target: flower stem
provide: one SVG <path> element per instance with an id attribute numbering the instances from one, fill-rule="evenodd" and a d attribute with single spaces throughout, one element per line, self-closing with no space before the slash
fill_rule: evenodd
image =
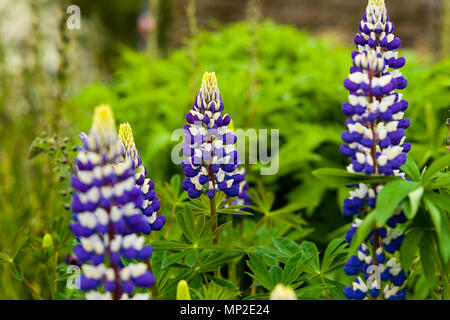
<path id="1" fill-rule="evenodd" d="M 214 197 L 210 199 L 210 205 L 211 217 L 213 220 L 216 216 L 216 208 L 215 197 Z M 217 220 L 215 220 L 212 226 L 212 233 L 214 233 L 217 229 Z M 214 237 L 213 241 L 213 244 L 218 244 L 219 238 L 219 234 L 218 234 Z"/>
<path id="2" fill-rule="evenodd" d="M 173 204 L 172 207 L 170 218 L 169 224 L 165 234 L 164 237 L 165 241 L 167 239 L 170 233 L 170 231 L 174 218 L 174 214 L 177 206 L 175 205 L 177 204 Z"/>
<path id="3" fill-rule="evenodd" d="M 155 299 L 158 295 L 158 293 L 156 281 L 155 280 L 155 284 L 151 287 L 152 295 L 152 299 L 155 300 Z M 147 260 L 146 265 L 147 263 L 148 270 L 153 274 L 154 274 L 152 270 L 151 264 L 149 260 Z"/>
<path id="4" fill-rule="evenodd" d="M 255 233 L 260 225 L 264 220 L 265 216 L 263 216 L 255 225 L 243 243 L 242 246 L 246 246 L 245 245 Z"/>

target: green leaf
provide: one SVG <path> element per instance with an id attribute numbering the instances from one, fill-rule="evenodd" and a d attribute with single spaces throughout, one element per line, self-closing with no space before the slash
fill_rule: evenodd
<path id="1" fill-rule="evenodd" d="M 424 193 L 424 189 L 421 185 L 420 187 L 413 191 L 408 194 L 408 195 L 410 202 L 410 206 L 409 211 L 405 213 L 409 219 L 413 219 L 417 213 L 417 212 L 419 208 L 423 193 Z"/>
<path id="2" fill-rule="evenodd" d="M 21 282 L 23 281 L 23 273 L 20 267 L 20 266 L 17 265 L 13 263 L 13 264 L 9 265 L 11 266 L 11 272 L 15 279 Z"/>
<path id="3" fill-rule="evenodd" d="M 376 203 L 376 224 L 380 226 L 384 225 L 387 219 L 393 215 L 394 211 L 398 206 L 400 202 L 411 192 L 417 189 L 422 184 L 419 182 L 413 182 L 405 180 L 400 180 L 386 184 L 378 195 Z"/>
<path id="4" fill-rule="evenodd" d="M 197 261 L 198 254 L 196 250 L 193 250 L 192 252 L 188 254 L 185 258 L 185 264 L 192 268 L 195 264 Z"/>
<path id="5" fill-rule="evenodd" d="M 172 176 L 170 180 L 170 183 L 172 187 L 175 198 L 176 196 L 177 198 L 180 192 L 180 188 L 181 184 L 180 181 L 180 177 L 177 173 L 176 175 Z"/>
<path id="6" fill-rule="evenodd" d="M 282 280 L 282 274 L 283 272 L 280 266 L 276 265 L 273 265 L 269 270 L 269 272 L 270 278 L 273 284 L 277 284 L 281 282 Z"/>
<path id="7" fill-rule="evenodd" d="M 427 279 L 429 287 L 432 288 L 434 287 L 437 279 L 436 271 L 436 267 L 434 257 L 434 249 L 432 237 L 431 233 L 424 233 L 422 241 L 419 246 L 420 250 L 422 268 Z"/>
<path id="8" fill-rule="evenodd" d="M 176 216 L 178 224 L 182 232 L 191 243 L 195 242 L 196 238 L 196 237 L 194 233 L 194 228 L 195 226 L 193 217 L 189 208 L 186 206 L 183 211 L 179 212 Z"/>
<path id="9" fill-rule="evenodd" d="M 53 300 L 69 300 L 69 298 L 64 294 L 60 292 L 56 292 L 53 297 Z"/>
<path id="10" fill-rule="evenodd" d="M 400 250 L 400 254 L 401 264 L 404 271 L 407 272 L 410 268 L 412 261 L 413 261 L 423 235 L 423 230 L 419 228 L 413 228 L 406 234 L 401 246 Z"/>
<path id="11" fill-rule="evenodd" d="M 254 274 L 248 274 L 256 281 L 265 288 L 270 291 L 274 288 L 275 284 L 272 283 L 270 279 L 271 279 L 270 275 L 264 263 L 257 256 L 253 254 L 248 254 L 250 260 L 247 260 L 247 264 Z"/>
<path id="12" fill-rule="evenodd" d="M 284 255 L 288 257 L 289 257 L 301 251 L 300 247 L 298 244 L 291 240 L 286 238 L 275 238 L 271 241 L 273 241 L 275 247 Z"/>
<path id="13" fill-rule="evenodd" d="M 310 260 L 305 260 L 303 257 L 303 251 L 301 251 L 289 258 L 289 260 L 287 261 L 283 270 L 281 282 L 286 285 L 290 285 L 294 283 L 298 278 L 302 272 L 303 272 L 304 268 L 309 261 Z"/>
<path id="14" fill-rule="evenodd" d="M 364 218 L 358 227 L 352 240 L 350 248 L 349 255 L 352 255 L 356 253 L 358 247 L 364 240 L 370 232 L 375 226 L 376 218 L 376 210 L 373 210 Z"/>
<path id="15" fill-rule="evenodd" d="M 440 209 L 433 200 L 433 198 L 429 193 L 425 197 L 425 204 L 429 212 L 437 233 L 440 251 L 446 264 L 450 258 L 450 225 L 448 215 L 440 210 Z"/>
<path id="16" fill-rule="evenodd" d="M 333 270 L 336 265 L 336 263 L 332 264 L 339 255 L 346 255 L 347 251 L 348 251 L 347 246 L 345 240 L 341 238 L 337 238 L 337 239 L 332 240 L 325 250 L 324 256 L 322 262 L 321 269 L 321 273 L 325 274 L 326 272 Z M 347 258 L 345 256 L 340 260 L 343 261 Z M 338 262 L 339 265 L 342 262 Z"/>
<path id="17" fill-rule="evenodd" d="M 0 264 L 11 263 L 13 262 L 13 259 L 12 259 L 7 255 L 4 253 L 0 252 Z"/>
<path id="18" fill-rule="evenodd" d="M 319 254 L 318 250 L 316 246 L 313 242 L 307 241 L 303 241 L 300 245 L 301 250 L 303 251 L 303 255 L 306 260 L 311 259 L 306 268 L 305 267 L 305 272 L 316 274 L 320 273 L 319 260 Z"/>
<path id="19" fill-rule="evenodd" d="M 450 154 L 444 155 L 446 156 L 441 157 L 437 160 L 431 164 L 424 174 L 423 179 L 424 185 L 427 185 L 430 181 L 432 179 L 440 172 L 450 165 Z"/>
<path id="20" fill-rule="evenodd" d="M 192 245 L 176 240 L 156 240 L 152 242 L 151 241 L 151 245 L 154 251 L 181 251 L 192 248 Z"/>
<path id="21" fill-rule="evenodd" d="M 168 255 L 165 259 L 163 259 L 161 268 L 164 269 L 169 266 L 174 265 L 172 264 L 178 263 L 186 256 L 192 252 L 189 250 L 186 251 L 184 251 Z"/>
<path id="22" fill-rule="evenodd" d="M 444 188 L 450 188 L 450 173 L 444 173 L 438 172 L 440 173 L 437 173 L 434 179 L 427 185 L 427 189 L 432 190 Z"/>
<path id="23" fill-rule="evenodd" d="M 351 184 L 364 183 L 370 184 L 371 183 L 382 183 L 399 180 L 400 178 L 396 176 L 374 175 L 370 175 L 359 173 L 352 173 L 347 171 L 343 169 L 329 168 L 323 168 L 315 170 L 311 173 L 325 184 L 332 187 L 339 187 Z"/>
<path id="24" fill-rule="evenodd" d="M 433 191 L 429 192 L 431 191 L 426 192 L 424 196 L 443 211 L 448 212 L 450 209 L 450 194 L 444 190 L 440 190 L 440 192 L 438 193 Z"/>
<path id="25" fill-rule="evenodd" d="M 211 255 L 206 259 L 202 262 L 202 267 L 207 268 L 211 268 L 216 269 L 222 265 L 222 264 L 241 256 L 244 253 L 240 252 L 224 252 L 218 253 L 216 252 L 215 254 Z"/>
<path id="26" fill-rule="evenodd" d="M 325 289 L 332 288 L 333 286 L 329 284 L 313 284 L 302 288 L 295 291 L 298 296 L 302 296 L 307 293 L 320 293 L 324 291 Z"/>
<path id="27" fill-rule="evenodd" d="M 237 289 L 237 287 L 234 283 L 230 281 L 225 279 L 221 279 L 213 276 L 209 274 L 205 274 L 205 276 L 209 279 L 213 281 L 219 285 L 226 288 L 233 289 Z"/>
<path id="28" fill-rule="evenodd" d="M 337 299 L 340 300 L 345 300 L 347 299 L 343 293 L 345 285 L 342 284 L 338 282 L 325 278 L 325 282 L 331 285 L 332 287 L 329 288 L 330 293 Z"/>
<path id="29" fill-rule="evenodd" d="M 245 205 L 232 205 L 222 209 L 218 209 L 217 212 L 219 214 L 241 215 L 253 215 L 252 213 L 241 209 L 245 209 L 249 207 Z"/>
<path id="30" fill-rule="evenodd" d="M 407 176 L 413 180 L 414 181 L 420 181 L 420 176 L 421 178 L 420 172 L 418 168 L 416 163 L 412 159 L 409 155 L 407 158 L 407 161 L 401 166 L 401 170 L 405 172 Z"/>

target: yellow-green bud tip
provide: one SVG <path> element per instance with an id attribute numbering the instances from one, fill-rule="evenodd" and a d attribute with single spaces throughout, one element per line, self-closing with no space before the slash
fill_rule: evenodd
<path id="1" fill-rule="evenodd" d="M 95 108 L 94 112 L 93 123 L 93 129 L 98 133 L 105 133 L 105 134 L 112 131 L 115 132 L 115 121 L 113 113 L 111 107 L 107 105 L 100 105 Z"/>
<path id="2" fill-rule="evenodd" d="M 230 122 L 227 127 L 233 134 L 234 132 L 234 124 L 232 119 L 231 118 Z"/>
<path id="3" fill-rule="evenodd" d="M 134 146 L 134 140 L 132 130 L 130 125 L 128 124 L 130 123 L 121 123 L 119 129 L 119 136 L 121 141 L 125 146 L 128 149 L 129 146 Z"/>
<path id="4" fill-rule="evenodd" d="M 369 5 L 370 5 L 374 7 L 378 7 L 380 8 L 384 6 L 385 4 L 384 0 L 369 0 Z"/>
<path id="5" fill-rule="evenodd" d="M 291 288 L 282 284 L 278 283 L 273 290 L 270 295 L 270 300 L 297 300 L 297 297 L 295 291 Z"/>
<path id="6" fill-rule="evenodd" d="M 46 233 L 43 238 L 42 241 L 42 248 L 47 249 L 52 249 L 54 245 L 53 242 L 52 236 L 48 233 Z"/>
<path id="7" fill-rule="evenodd" d="M 217 80 L 215 72 L 210 72 L 212 73 L 206 72 L 205 72 L 203 76 L 202 83 L 202 89 L 204 89 L 209 92 L 212 92 L 218 89 Z"/>
<path id="8" fill-rule="evenodd" d="M 190 295 L 188 283 L 184 280 L 182 280 L 178 282 L 176 295 L 176 299 L 179 300 L 191 300 L 191 295 Z"/>

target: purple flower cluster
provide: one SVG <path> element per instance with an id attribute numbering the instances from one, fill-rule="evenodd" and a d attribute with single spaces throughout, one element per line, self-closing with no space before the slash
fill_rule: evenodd
<path id="1" fill-rule="evenodd" d="M 242 181 L 240 182 L 239 187 L 239 191 L 238 195 L 231 203 L 231 205 L 243 205 L 247 206 L 250 205 L 251 199 L 247 192 L 248 188 L 249 190 L 249 185 L 245 178 L 246 176 L 246 171 L 244 167 L 238 166 L 232 175 L 239 174 L 243 176 L 244 177 Z"/>
<path id="2" fill-rule="evenodd" d="M 75 192 L 72 199 L 73 221 L 70 226 L 78 242 L 74 249 L 74 254 L 81 263 L 83 272 L 80 279 L 79 286 L 81 290 L 89 291 L 85 297 L 95 299 L 112 298 L 116 299 L 125 298 L 133 294 L 135 287 L 151 287 L 154 283 L 154 276 L 148 269 L 146 263 L 138 261 L 148 261 L 152 254 L 152 247 L 145 244 L 145 238 L 137 234 L 147 232 L 149 227 L 146 216 L 142 214 L 141 210 L 144 200 L 143 192 L 137 185 L 135 175 L 135 168 L 132 161 L 124 160 L 122 156 L 122 145 L 115 130 L 114 118 L 111 109 L 107 106 L 102 105 L 95 109 L 93 125 L 88 135 L 82 135 L 83 144 L 76 158 L 77 174 L 73 176 L 71 181 Z"/>
<path id="3" fill-rule="evenodd" d="M 188 158 L 181 163 L 186 177 L 182 184 L 183 188 L 188 192 L 188 197 L 193 198 L 200 197 L 205 191 L 210 199 L 214 198 L 216 192 L 223 191 L 229 197 L 239 196 L 242 192 L 241 183 L 245 181 L 245 175 L 236 170 L 239 164 L 239 157 L 236 148 L 237 138 L 228 127 L 231 121 L 230 115 L 223 113 L 224 107 L 218 87 L 215 73 L 206 72 L 203 77 L 202 84 L 191 110 L 186 115 L 187 123 L 184 128 L 185 134 L 183 149 L 183 155 Z"/>
<path id="4" fill-rule="evenodd" d="M 122 146 L 122 153 L 124 161 L 131 161 L 132 166 L 135 171 L 136 184 L 140 188 L 144 199 L 141 206 L 142 213 L 147 217 L 148 228 L 142 233 L 149 234 L 151 230 L 157 231 L 161 229 L 165 222 L 165 217 L 162 215 L 158 215 L 157 211 L 160 209 L 160 202 L 155 192 L 154 187 L 155 187 L 154 182 L 147 178 L 147 168 L 143 165 L 135 144 L 131 127 L 128 123 L 120 124 L 119 135 Z"/>
<path id="5" fill-rule="evenodd" d="M 409 104 L 397 90 L 407 87 L 407 82 L 399 70 L 406 62 L 395 50 L 400 48 L 401 40 L 393 35 L 394 25 L 391 23 L 383 0 L 370 0 L 359 26 L 359 33 L 353 38 L 358 50 L 352 53 L 353 65 L 350 70 L 350 74 L 343 84 L 349 91 L 349 101 L 342 104 L 342 112 L 349 117 L 346 121 L 347 130 L 342 133 L 342 138 L 345 143 L 340 148 L 341 153 L 351 159 L 351 164 L 346 168 L 350 172 L 403 176 L 400 168 L 406 161 L 411 145 L 405 141 L 405 129 L 409 127 L 410 121 L 402 117 Z M 347 286 L 343 291 L 348 299 L 378 298 L 382 296 L 385 299 L 404 299 L 406 293 L 402 286 L 406 277 L 398 263 L 392 258 L 385 262 L 387 253 L 392 254 L 400 248 L 404 236 L 395 228 L 398 223 L 406 223 L 406 216 L 399 211 L 386 222 L 388 228 L 375 228 L 367 238 L 372 248 L 364 243 L 359 247 L 357 255 L 352 256 L 343 268 L 348 275 L 363 274 L 364 280 L 358 277 L 351 287 Z M 375 207 L 377 195 L 384 186 L 379 184 L 359 184 L 344 201 L 343 211 L 346 216 L 355 216 L 369 211 Z M 357 218 L 346 235 L 346 240 L 350 243 L 361 220 Z M 381 282 L 387 282 L 382 295 L 380 295 Z"/>

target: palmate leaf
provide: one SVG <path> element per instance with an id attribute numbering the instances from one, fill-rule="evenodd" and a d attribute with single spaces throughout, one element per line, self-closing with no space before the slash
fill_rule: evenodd
<path id="1" fill-rule="evenodd" d="M 313 171 L 312 174 L 320 180 L 325 184 L 331 187 L 339 187 L 347 185 L 362 183 L 370 184 L 373 183 L 384 183 L 398 180 L 402 179 L 396 176 L 374 175 L 370 175 L 359 173 L 352 173 L 347 171 L 343 169 L 331 168 L 322 168 Z"/>
<path id="2" fill-rule="evenodd" d="M 250 276 L 259 284 L 265 288 L 270 291 L 272 291 L 276 284 L 274 284 L 271 280 L 271 278 L 268 270 L 265 264 L 257 256 L 253 254 L 248 254 L 250 260 L 247 260 L 247 264 L 253 273 L 254 274 L 248 273 L 246 273 Z"/>
<path id="3" fill-rule="evenodd" d="M 305 268 L 305 272 L 313 274 L 319 274 L 320 272 L 319 259 L 319 254 L 318 250 L 316 246 L 313 242 L 307 241 L 303 241 L 300 245 L 300 247 L 303 252 L 304 259 L 309 261 L 306 267 Z"/>
<path id="4" fill-rule="evenodd" d="M 185 206 L 185 208 L 182 212 L 178 212 L 176 215 L 177 223 L 183 234 L 187 239 L 190 243 L 194 243 L 197 239 L 195 231 L 195 225 L 194 220 L 189 208 Z"/>
<path id="5" fill-rule="evenodd" d="M 344 264 L 347 259 L 347 255 L 348 251 L 347 245 L 344 239 L 338 238 L 331 241 L 327 247 L 324 254 L 321 266 L 321 274 L 325 274 Z"/>
<path id="6" fill-rule="evenodd" d="M 274 201 L 274 194 L 271 192 L 266 191 L 261 183 L 258 183 L 257 188 L 249 188 L 248 192 L 252 200 L 252 202 L 256 205 L 251 207 L 253 209 L 264 214 L 269 214 L 272 208 Z"/>
<path id="7" fill-rule="evenodd" d="M 170 203 L 170 204 L 178 206 L 182 205 L 184 201 L 188 198 L 187 193 L 182 191 L 180 188 L 181 183 L 180 181 L 180 177 L 177 173 L 176 175 L 172 176 L 169 183 L 166 182 L 158 188 L 158 193 L 161 194 L 165 201 Z"/>

